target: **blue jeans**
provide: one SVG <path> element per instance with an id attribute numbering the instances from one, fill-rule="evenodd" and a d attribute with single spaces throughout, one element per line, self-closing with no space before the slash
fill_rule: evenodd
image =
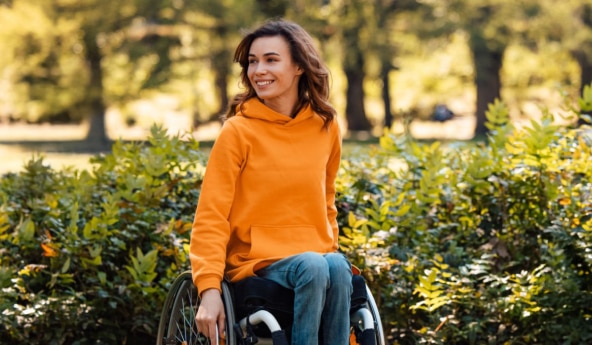
<path id="1" fill-rule="evenodd" d="M 278 261 L 258 271 L 256 275 L 272 280 L 285 287 L 293 290 L 295 295 L 294 306 L 294 319 L 292 328 L 291 341 L 292 345 L 319 345 L 319 328 L 322 324 L 322 336 L 323 344 L 338 345 L 349 345 L 350 324 L 349 315 L 352 290 L 352 277 L 351 266 L 344 255 L 337 253 L 321 254 L 310 252 L 305 252 Z"/>

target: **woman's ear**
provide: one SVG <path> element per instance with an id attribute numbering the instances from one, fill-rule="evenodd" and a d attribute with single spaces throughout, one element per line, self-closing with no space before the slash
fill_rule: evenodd
<path id="1" fill-rule="evenodd" d="M 297 75 L 302 75 L 304 73 L 304 69 L 300 66 L 302 65 L 297 65 Z"/>

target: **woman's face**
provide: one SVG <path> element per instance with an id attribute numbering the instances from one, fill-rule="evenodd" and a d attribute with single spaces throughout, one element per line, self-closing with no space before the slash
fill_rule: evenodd
<path id="1" fill-rule="evenodd" d="M 303 72 L 301 68 L 293 62 L 288 44 L 283 36 L 277 36 L 261 37 L 254 40 L 251 45 L 249 52 L 249 61 L 247 73 L 249 80 L 257 95 L 266 105 L 275 110 L 286 115 L 290 115 L 297 101 L 298 93 L 298 81 Z"/>

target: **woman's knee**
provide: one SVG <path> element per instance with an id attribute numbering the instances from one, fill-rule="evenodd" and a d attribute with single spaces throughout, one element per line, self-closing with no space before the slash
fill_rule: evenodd
<path id="1" fill-rule="evenodd" d="M 347 259 L 343 254 L 337 253 L 331 253 L 325 255 L 325 259 L 327 262 L 329 269 L 330 277 L 331 281 L 340 284 L 351 284 L 352 274 L 351 265 Z"/>
<path id="2" fill-rule="evenodd" d="M 297 272 L 302 276 L 306 276 L 312 278 L 323 280 L 328 280 L 330 276 L 329 267 L 327 262 L 322 255 L 314 252 L 306 252 L 298 255 L 299 259 Z"/>

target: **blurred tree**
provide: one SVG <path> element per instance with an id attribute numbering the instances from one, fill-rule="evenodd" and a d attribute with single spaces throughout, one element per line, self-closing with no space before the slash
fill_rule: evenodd
<path id="1" fill-rule="evenodd" d="M 195 112 L 215 103 L 206 119 L 223 113 L 228 102 L 229 82 L 233 77 L 232 56 L 242 28 L 251 27 L 264 18 L 283 17 L 297 21 L 324 45 L 329 46 L 331 57 L 340 57 L 346 82 L 345 112 L 349 131 L 371 130 L 365 107 L 365 79 L 377 77 L 381 82 L 386 127 L 392 123 L 389 76 L 397 50 L 395 35 L 414 32 L 424 39 L 438 39 L 459 31 L 465 32 L 473 55 L 474 79 L 477 92 L 477 135 L 485 132 L 484 122 L 487 105 L 500 96 L 501 79 L 500 73 L 507 45 L 519 43 L 535 49 L 539 42 L 557 42 L 570 51 L 581 67 L 581 87 L 590 83 L 592 70 L 592 0 L 523 0 L 516 2 L 509 0 L 291 0 L 235 0 L 219 1 L 197 0 L 189 2 L 182 0 L 80 0 L 0 0 L 0 48 L 0 113 L 26 113 L 30 121 L 89 118 L 88 141 L 106 144 L 105 109 L 147 96 L 145 90 L 160 89 L 174 79 L 186 88 L 212 76 L 216 100 L 212 101 L 205 95 L 194 92 Z"/>
<path id="2" fill-rule="evenodd" d="M 77 63 L 77 43 L 78 37 L 75 23 L 64 19 L 52 18 L 47 13 L 51 6 L 50 2 L 41 4 L 34 0 L 19 0 L 9 6 L 0 5 L 0 41 L 2 45 L 2 54 L 0 54 L 0 79 L 6 81 L 0 84 L 0 115 L 9 117 L 15 121 L 36 122 L 40 121 L 61 122 L 77 121 L 81 119 L 74 109 L 76 105 L 83 97 L 80 87 L 73 82 L 84 78 L 84 70 L 82 65 Z"/>
<path id="3" fill-rule="evenodd" d="M 364 0 L 333 1 L 327 0 L 282 0 L 266 1 L 258 0 L 261 11 L 266 18 L 283 17 L 295 21 L 304 27 L 311 35 L 319 40 L 321 45 L 332 39 L 341 40 L 342 54 L 341 64 L 347 81 L 346 94 L 346 107 L 345 112 L 348 131 L 368 131 L 373 127 L 367 118 L 364 103 L 364 79 L 366 74 L 364 54 L 369 51 L 371 45 L 368 36 L 372 22 L 374 1 Z"/>
<path id="4" fill-rule="evenodd" d="M 338 14 L 341 34 L 340 37 L 343 47 L 343 55 L 342 66 L 347 81 L 345 114 L 347 121 L 347 127 L 348 131 L 367 131 L 373 127 L 367 118 L 365 106 L 364 84 L 366 63 L 365 51 L 368 51 L 368 45 L 371 38 L 367 36 L 368 30 L 367 23 L 372 22 L 372 6 L 367 1 L 361 0 L 344 0 Z"/>
<path id="5" fill-rule="evenodd" d="M 580 89 L 580 95 L 583 94 L 584 87 L 592 82 L 592 1 L 588 0 L 583 0 L 573 1 L 568 2 L 573 6 L 572 18 L 573 16 L 573 21 L 566 21 L 573 25 L 573 31 L 574 35 L 566 35 L 566 38 L 573 37 L 575 38 L 571 48 L 572 55 L 573 55 L 581 68 Z"/>
<path id="6" fill-rule="evenodd" d="M 286 16 L 287 11 L 290 4 L 294 4 L 294 1 L 280 0 L 256 0 L 257 5 L 258 5 L 261 12 L 265 17 L 270 18 L 280 18 Z"/>
<path id="7" fill-rule="evenodd" d="M 393 116 L 391 106 L 391 100 L 390 73 L 395 67 L 393 63 L 393 57 L 395 54 L 395 47 L 389 40 L 391 34 L 394 30 L 391 26 L 391 22 L 393 15 L 399 6 L 400 2 L 396 0 L 378 0 L 375 7 L 374 15 L 376 19 L 376 30 L 374 43 L 375 43 L 380 63 L 380 77 L 382 84 L 382 95 L 384 114 L 384 119 L 383 123 L 385 128 L 391 128 L 393 121 Z"/>
<path id="8" fill-rule="evenodd" d="M 500 72 L 502 67 L 504 54 L 506 48 L 509 43 L 508 38 L 508 34 L 509 28 L 499 12 L 501 8 L 500 4 L 489 4 L 473 8 L 473 15 L 465 27 L 470 28 L 469 33 L 469 45 L 473 55 L 473 61 L 475 68 L 475 81 L 477 93 L 476 114 L 477 118 L 475 132 L 476 135 L 484 135 L 488 131 L 485 125 L 486 121 L 486 113 L 488 105 L 501 98 L 501 83 Z"/>
<path id="9" fill-rule="evenodd" d="M 167 1 L 139 0 L 132 2 L 117 0 L 81 0 L 50 0 L 41 2 L 33 0 L 14 0 L 10 6 L 0 5 L 0 16 L 7 25 L 0 30 L 0 36 L 4 38 L 2 45 L 10 54 L 1 63 L 4 78 L 17 89 L 11 94 L 18 94 L 22 103 L 21 110 L 30 121 L 38 121 L 44 118 L 68 121 L 86 118 L 90 124 L 86 139 L 91 147 L 98 149 L 108 147 L 105 123 L 105 112 L 108 105 L 125 101 L 137 96 L 140 90 L 157 88 L 168 81 L 171 63 L 170 50 L 179 45 L 180 27 L 179 23 L 184 1 L 174 0 Z M 120 74 L 119 82 L 112 88 L 105 88 L 105 82 Z M 118 57 L 124 57 L 119 64 L 112 64 Z M 11 105 L 20 102 L 13 99 Z"/>
<path id="10" fill-rule="evenodd" d="M 486 119 L 485 115 L 488 105 L 501 97 L 501 81 L 500 72 L 503 66 L 504 54 L 507 48 L 511 43 L 520 41 L 528 28 L 528 21 L 539 13 L 532 10 L 535 0 L 525 0 L 518 2 L 511 0 L 484 0 L 480 1 L 462 0 L 444 0 L 442 1 L 425 1 L 420 16 L 416 18 L 416 30 L 425 37 L 446 36 L 458 30 L 466 32 L 468 36 L 468 43 L 472 53 L 474 69 L 474 79 L 476 90 L 476 117 L 475 136 L 481 136 L 488 132 L 485 125 Z"/>
<path id="11" fill-rule="evenodd" d="M 132 64 L 141 57 L 148 55 L 154 55 L 151 71 L 147 74 L 140 89 L 155 87 L 165 82 L 168 78 L 168 73 L 171 61 L 168 55 L 170 47 L 178 44 L 178 31 L 176 26 L 184 5 L 183 1 L 168 0 L 164 1 L 148 0 L 138 0 L 131 2 L 116 0 L 52 0 L 56 15 L 62 18 L 70 18 L 77 21 L 81 32 L 84 55 L 89 77 L 83 108 L 89 119 L 89 128 L 86 140 L 96 147 L 108 145 L 105 122 L 106 98 L 104 83 L 105 73 L 103 61 L 106 55 L 112 52 L 126 51 Z"/>
<path id="12" fill-rule="evenodd" d="M 219 1 L 199 0 L 188 3 L 189 8 L 194 14 L 187 19 L 193 31 L 204 33 L 211 38 L 206 42 L 200 41 L 199 44 L 208 44 L 207 60 L 214 76 L 214 85 L 217 98 L 218 108 L 208 117 L 208 121 L 217 119 L 224 113 L 229 102 L 229 93 L 228 86 L 232 71 L 233 52 L 240 39 L 241 30 L 250 28 L 256 22 L 262 18 L 257 6 L 260 1 L 248 0 Z M 201 122 L 195 113 L 195 123 Z"/>
<path id="13" fill-rule="evenodd" d="M 382 96 L 384 112 L 384 128 L 391 128 L 393 121 L 393 116 L 391 106 L 391 97 L 390 72 L 396 68 L 393 62 L 396 52 L 396 46 L 392 39 L 396 33 L 395 22 L 401 19 L 402 15 L 417 10 L 419 5 L 417 1 L 413 0 L 377 0 L 374 7 L 374 31 L 372 35 L 374 39 L 370 41 L 373 49 L 377 54 L 380 65 L 380 78 L 382 86 Z"/>
<path id="14" fill-rule="evenodd" d="M 580 96 L 583 92 L 584 87 L 592 82 L 592 0 L 566 0 L 559 2 L 551 0 L 538 1 L 540 12 L 531 23 L 529 35 L 532 40 L 538 44 L 543 44 L 546 42 L 558 43 L 572 55 L 580 67 L 579 94 Z"/>

